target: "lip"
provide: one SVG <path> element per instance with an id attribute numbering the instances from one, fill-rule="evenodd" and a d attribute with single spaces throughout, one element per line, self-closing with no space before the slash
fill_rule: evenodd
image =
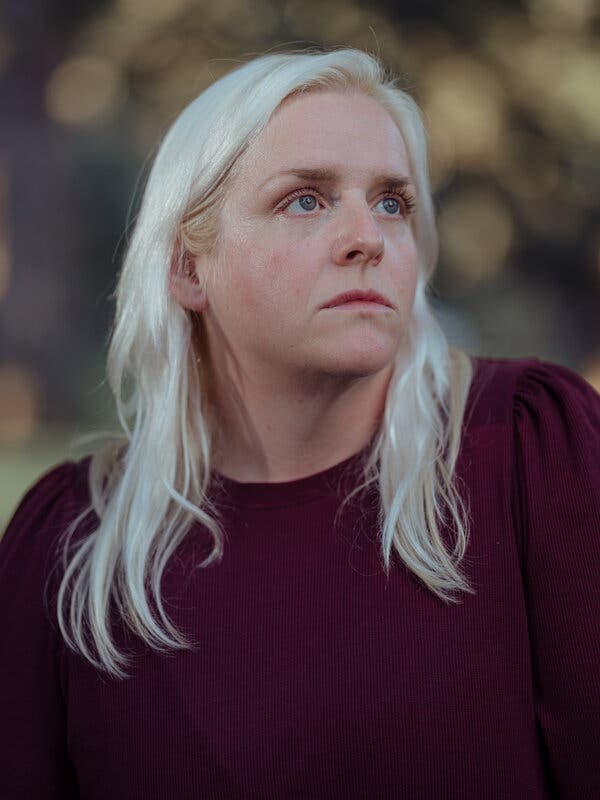
<path id="1" fill-rule="evenodd" d="M 321 308 L 331 308 L 341 306 L 350 303 L 361 303 L 379 305 L 391 308 L 395 307 L 385 296 L 371 290 L 353 290 L 339 294 L 325 303 Z"/>

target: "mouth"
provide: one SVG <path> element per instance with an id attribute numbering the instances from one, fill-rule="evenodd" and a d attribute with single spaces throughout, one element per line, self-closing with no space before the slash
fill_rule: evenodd
<path id="1" fill-rule="evenodd" d="M 322 307 L 323 309 L 348 306 L 349 307 L 374 307 L 378 306 L 386 308 L 394 308 L 394 305 L 385 296 L 370 290 L 353 290 L 338 295 L 326 302 Z"/>

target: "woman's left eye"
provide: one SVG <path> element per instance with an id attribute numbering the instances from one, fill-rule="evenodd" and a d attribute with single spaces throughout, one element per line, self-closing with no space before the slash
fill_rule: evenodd
<path id="1" fill-rule="evenodd" d="M 390 215 L 394 215 L 398 213 L 401 209 L 400 201 L 393 197 L 388 196 L 384 198 L 377 203 L 377 206 L 382 206 L 385 212 Z"/>

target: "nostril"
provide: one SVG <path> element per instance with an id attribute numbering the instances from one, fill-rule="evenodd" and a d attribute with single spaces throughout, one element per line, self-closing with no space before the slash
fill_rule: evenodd
<path id="1" fill-rule="evenodd" d="M 368 261 L 370 261 L 374 264 L 378 264 L 381 260 L 383 256 L 383 252 L 379 252 L 369 259 L 367 255 L 364 251 L 360 250 L 349 251 L 346 255 L 346 260 L 350 261 L 362 258 L 364 258 Z"/>

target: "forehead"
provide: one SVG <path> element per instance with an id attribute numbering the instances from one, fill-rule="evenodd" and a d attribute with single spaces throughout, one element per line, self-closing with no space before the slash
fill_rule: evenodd
<path id="1" fill-rule="evenodd" d="M 357 174 L 379 174 L 386 171 L 409 174 L 408 156 L 403 138 L 396 124 L 388 112 L 377 100 L 363 93 L 322 90 L 290 97 L 278 108 L 261 134 L 248 150 L 241 166 L 247 176 L 291 166 L 298 167 L 349 167 Z"/>

